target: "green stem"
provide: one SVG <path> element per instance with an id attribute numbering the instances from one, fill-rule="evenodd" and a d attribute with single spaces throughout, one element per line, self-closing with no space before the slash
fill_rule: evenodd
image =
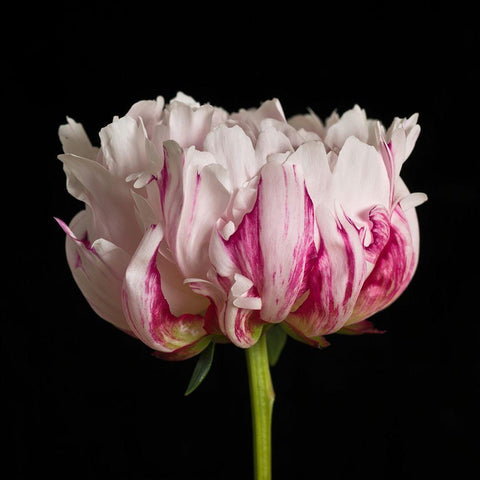
<path id="1" fill-rule="evenodd" d="M 271 471 L 271 429 L 273 405 L 275 396 L 270 375 L 266 338 L 263 334 L 258 342 L 253 346 L 246 350 L 247 364 L 249 379 L 252 416 L 253 436 L 254 464 L 255 480 L 271 480 L 272 476 Z"/>

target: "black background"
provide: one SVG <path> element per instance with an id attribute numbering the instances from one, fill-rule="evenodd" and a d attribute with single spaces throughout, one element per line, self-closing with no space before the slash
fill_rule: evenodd
<path id="1" fill-rule="evenodd" d="M 67 115 L 83 123 L 93 143 L 98 144 L 97 132 L 136 101 L 162 95 L 168 102 L 180 89 L 202 103 L 209 102 L 232 111 L 278 97 L 288 117 L 311 108 L 323 119 L 336 109 L 341 113 L 357 103 L 388 126 L 393 118 L 419 112 L 422 133 L 402 175 L 411 190 L 427 192 L 430 201 L 418 208 L 422 242 L 420 264 L 411 285 L 396 303 L 375 317 L 377 326 L 388 331 L 383 335 L 355 337 L 330 336 L 331 346 L 321 352 L 290 340 L 272 374 L 277 397 L 274 411 L 273 470 L 275 479 L 300 478 L 350 479 L 359 475 L 382 479 L 418 479 L 445 473 L 466 479 L 478 465 L 478 425 L 475 418 L 480 398 L 478 291 L 478 106 L 478 39 L 473 14 L 457 2 L 448 6 L 415 3 L 339 5 L 288 3 L 259 11 L 261 3 L 151 5 L 135 2 L 91 6 L 78 2 L 67 6 L 15 9 L 5 16 L 3 47 L 4 119 L 4 275 L 7 285 L 2 294 L 2 410 L 7 444 L 1 464 L 9 479 L 61 478 L 76 479 L 249 479 L 252 470 L 249 400 L 243 351 L 228 345 L 218 345 L 212 370 L 203 385 L 189 397 L 182 396 L 196 361 L 171 363 L 155 359 L 144 345 L 114 329 L 91 311 L 72 279 L 64 255 L 64 236 L 52 216 L 69 221 L 82 206 L 66 193 L 64 173 L 56 156 L 62 151 L 56 131 Z"/>

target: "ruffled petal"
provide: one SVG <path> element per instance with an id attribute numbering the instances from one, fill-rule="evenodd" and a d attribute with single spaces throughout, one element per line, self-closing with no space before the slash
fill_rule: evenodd
<path id="1" fill-rule="evenodd" d="M 348 324 L 358 323 L 391 304 L 406 288 L 413 276 L 418 260 L 418 252 L 415 240 L 412 235 L 412 230 L 418 231 L 418 226 L 416 216 L 412 217 L 413 208 L 409 212 L 409 220 L 399 205 L 392 214 L 389 239 L 380 254 L 371 273 L 366 279 L 358 297 L 354 310 Z"/>
<path id="2" fill-rule="evenodd" d="M 95 161 L 69 154 L 65 154 L 58 157 L 64 163 L 64 169 L 67 176 L 67 189 L 73 196 L 87 204 L 91 210 L 92 220 L 89 226 L 89 239 L 103 238 L 117 245 L 129 253 L 133 253 L 140 240 L 142 232 L 137 222 L 135 212 L 135 203 L 132 197 L 130 187 L 124 180 L 119 178 Z"/>
<path id="3" fill-rule="evenodd" d="M 200 106 L 192 103 L 188 103 L 182 98 L 171 101 L 168 107 L 168 116 L 165 122 L 169 129 L 169 138 L 175 141 L 184 148 L 191 146 L 201 149 L 206 136 L 212 128 L 212 121 L 215 108 L 208 104 Z"/>
<path id="4" fill-rule="evenodd" d="M 228 127 L 224 125 L 221 125 L 207 135 L 204 144 L 204 150 L 208 151 L 215 157 L 215 161 L 224 168 L 229 174 L 230 179 L 231 191 L 241 188 L 247 182 L 257 175 L 261 166 L 257 162 L 254 148 L 250 139 L 239 126 Z"/>
<path id="5" fill-rule="evenodd" d="M 367 143 L 369 136 L 369 128 L 365 111 L 356 104 L 353 109 L 346 111 L 336 122 L 327 124 L 328 128 L 324 140 L 325 144 L 331 149 L 338 151 L 342 148 L 349 137 L 353 136 L 362 142 Z"/>
<path id="6" fill-rule="evenodd" d="M 298 130 L 303 129 L 309 132 L 312 132 L 316 134 L 321 138 L 324 138 L 325 134 L 325 127 L 323 123 L 319 117 L 312 111 L 314 110 L 309 110 L 309 114 L 296 115 L 288 119 L 288 123 L 296 129 Z"/>
<path id="7" fill-rule="evenodd" d="M 129 325 L 134 334 L 151 348 L 163 354 L 172 354 L 174 358 L 187 358 L 200 352 L 208 343 L 207 334 L 203 327 L 204 319 L 201 315 L 184 314 L 176 318 L 171 312 L 162 290 L 162 280 L 157 264 L 157 254 L 159 245 L 163 237 L 162 227 L 157 225 L 150 228 L 145 234 L 127 269 L 123 286 L 123 309 Z"/>
<path id="8" fill-rule="evenodd" d="M 124 117 L 115 119 L 112 123 L 101 129 L 99 134 L 101 141 L 101 146 L 104 165 L 111 174 L 118 177 L 123 180 L 132 174 L 149 169 L 149 164 L 146 149 L 146 143 L 149 142 L 146 132 L 141 122 L 137 122 L 134 118 L 125 115 Z"/>
<path id="9" fill-rule="evenodd" d="M 146 100 L 135 103 L 129 110 L 126 115 L 136 120 L 141 120 L 147 136 L 151 140 L 154 138 L 156 130 L 162 119 L 164 106 L 165 106 L 164 98 L 160 96 L 155 100 Z"/>

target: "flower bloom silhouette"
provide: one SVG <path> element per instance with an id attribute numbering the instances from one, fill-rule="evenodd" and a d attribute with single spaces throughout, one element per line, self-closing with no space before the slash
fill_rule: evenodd
<path id="1" fill-rule="evenodd" d="M 166 105 L 163 98 L 135 103 L 124 117 L 118 118 L 100 131 L 100 148 L 92 146 L 81 124 L 70 119 L 58 129 L 64 152 L 59 158 L 63 162 L 69 193 L 85 204 L 85 209 L 76 215 L 69 225 L 58 219 L 65 233 L 68 264 L 79 287 L 96 314 L 121 329 L 134 335 L 166 359 L 179 360 L 198 354 L 212 341 L 229 342 L 246 349 L 256 343 L 265 327 L 280 323 L 289 335 L 310 345 L 328 345 L 324 337 L 335 332 L 354 334 L 377 331 L 367 319 L 393 302 L 406 289 L 418 264 L 419 234 L 415 207 L 427 199 L 423 193 L 410 193 L 400 176 L 401 167 L 412 151 L 420 131 L 416 114 L 407 119 L 395 118 L 388 130 L 357 106 L 340 116 L 334 112 L 324 123 L 312 112 L 287 119 L 278 100 L 265 101 L 260 107 L 231 114 L 209 104 L 201 105 L 181 92 Z"/>

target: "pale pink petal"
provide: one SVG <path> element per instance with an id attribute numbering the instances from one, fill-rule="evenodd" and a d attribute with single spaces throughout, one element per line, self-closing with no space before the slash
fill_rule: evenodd
<path id="1" fill-rule="evenodd" d="M 349 137 L 345 142 L 341 150 L 332 175 L 332 195 L 342 206 L 350 218 L 359 226 L 368 223 L 368 214 L 374 206 L 379 205 L 386 208 L 390 208 L 390 180 L 382 157 L 373 146 L 368 145 L 353 137 Z"/>
<path id="2" fill-rule="evenodd" d="M 101 146 L 103 157 L 103 162 L 109 172 L 123 180 L 130 175 L 147 169 L 149 165 L 147 158 L 146 147 L 147 138 L 145 130 L 141 122 L 137 122 L 135 119 L 125 115 L 124 117 L 117 119 L 107 126 L 101 129 L 99 134 L 101 142 Z"/>
<path id="3" fill-rule="evenodd" d="M 156 100 L 146 100 L 135 103 L 129 110 L 126 115 L 136 120 L 141 120 L 146 132 L 147 136 L 151 141 L 154 138 L 155 132 L 162 119 L 163 114 L 163 110 L 165 103 L 163 97 L 159 96 Z"/>
<path id="4" fill-rule="evenodd" d="M 66 246 L 67 260 L 75 280 L 83 294 L 92 308 L 100 317 L 125 331 L 129 329 L 123 313 L 121 295 L 123 279 L 129 260 L 127 253 L 112 243 L 104 239 L 98 239 L 91 243 L 88 234 L 87 228 L 89 220 L 87 211 L 81 211 L 71 222 L 69 228 L 62 220 L 56 219 L 67 235 L 66 240 Z"/>
<path id="5" fill-rule="evenodd" d="M 342 148 L 349 137 L 353 136 L 362 142 L 367 142 L 369 137 L 369 128 L 367 122 L 366 112 L 357 105 L 355 105 L 353 109 L 347 111 L 334 123 L 327 123 L 328 127 L 324 140 L 325 143 L 329 148 L 337 151 Z"/>
<path id="6" fill-rule="evenodd" d="M 211 105 L 193 106 L 183 102 L 173 100 L 168 107 L 168 114 L 166 122 L 169 128 L 169 138 L 176 141 L 180 145 L 185 148 L 190 146 L 194 146 L 201 150 L 206 136 L 212 128 L 212 118 L 214 113 L 214 109 Z"/>
<path id="7" fill-rule="evenodd" d="M 64 165 L 64 169 L 67 176 L 67 188 L 72 195 L 87 204 L 91 209 L 92 221 L 88 232 L 91 239 L 103 238 L 110 241 L 129 253 L 133 253 L 142 235 L 142 232 L 137 222 L 135 212 L 135 203 L 131 195 L 129 185 L 122 179 L 113 174 L 95 161 L 68 154 L 58 156 Z"/>
<path id="8" fill-rule="evenodd" d="M 183 358 L 194 355 L 206 346 L 206 333 L 203 327 L 204 320 L 202 316 L 187 314 L 175 317 L 171 312 L 162 290 L 162 279 L 157 266 L 157 257 L 158 247 L 164 235 L 160 226 L 152 226 L 145 234 L 126 271 L 125 279 L 123 287 L 123 307 L 127 321 L 135 335 L 151 348 L 165 354 L 170 354 L 181 349 Z"/>
<path id="9" fill-rule="evenodd" d="M 289 124 L 284 121 L 280 121 L 275 119 L 268 118 L 261 121 L 261 132 L 265 130 L 273 128 L 279 132 L 283 133 L 288 139 L 292 147 L 290 150 L 295 149 L 300 145 L 306 141 L 313 140 L 317 140 L 321 139 L 317 135 L 312 132 L 308 132 L 304 130 L 298 130 Z M 279 153 L 283 153 L 280 150 Z"/>
<path id="10" fill-rule="evenodd" d="M 259 133 L 255 146 L 255 153 L 257 160 L 257 165 L 260 167 L 266 163 L 269 156 L 275 153 L 293 152 L 293 148 L 291 143 L 287 136 L 274 127 L 269 127 Z"/>
<path id="11" fill-rule="evenodd" d="M 241 109 L 239 112 L 231 114 L 230 119 L 236 122 L 248 133 L 255 138 L 262 129 L 261 126 L 263 120 L 268 119 L 273 119 L 282 122 L 286 122 L 286 120 L 281 104 L 277 98 L 263 102 L 258 109 Z"/>
<path id="12" fill-rule="evenodd" d="M 333 205 L 332 190 L 331 184 L 332 182 L 332 175 L 329 164 L 326 151 L 323 143 L 319 141 L 313 141 L 302 144 L 289 158 L 289 162 L 300 165 L 304 173 L 306 186 L 309 195 L 315 207 L 327 202 Z"/>
<path id="13" fill-rule="evenodd" d="M 170 246 L 170 249 L 174 249 L 176 242 L 176 235 L 183 202 L 183 173 L 184 153 L 181 147 L 175 141 L 168 141 L 164 143 L 164 163 L 163 168 L 158 178 L 158 184 L 161 208 L 161 212 L 164 223 L 165 237 L 166 244 Z"/>
<path id="14" fill-rule="evenodd" d="M 288 119 L 288 123 L 296 129 L 298 130 L 303 129 L 307 131 L 316 133 L 320 138 L 324 138 L 325 132 L 325 127 L 323 123 L 319 117 L 312 111 L 314 110 L 309 110 L 309 114 L 296 115 Z"/>
<path id="15" fill-rule="evenodd" d="M 59 127 L 59 136 L 63 149 L 64 153 L 68 153 L 94 160 L 97 158 L 98 152 L 98 148 L 92 146 L 90 141 L 82 125 L 82 124 L 76 122 L 67 116 L 67 121 L 68 123 Z"/>
<path id="16" fill-rule="evenodd" d="M 232 190 L 243 187 L 243 185 L 257 175 L 261 166 L 257 162 L 253 145 L 250 139 L 239 126 L 228 127 L 224 125 L 221 125 L 208 134 L 204 143 L 204 149 L 209 152 L 214 156 L 217 163 L 224 167 L 230 175 L 231 186 Z"/>
<path id="17" fill-rule="evenodd" d="M 162 292 L 169 306 L 170 312 L 177 317 L 187 313 L 192 314 L 203 314 L 207 309 L 210 302 L 206 297 L 195 292 L 188 283 L 177 265 L 159 253 L 157 260 L 157 267 L 162 279 Z"/>
<path id="18" fill-rule="evenodd" d="M 211 169 L 209 165 L 202 167 L 196 163 L 195 158 L 199 152 L 190 148 L 186 157 L 183 173 L 183 202 L 178 221 L 175 243 L 170 245 L 174 253 L 177 264 L 184 277 L 191 277 L 204 278 L 211 265 L 208 255 L 208 247 L 211 235 L 216 223 L 226 208 L 230 199 L 230 195 L 217 178 L 215 169 Z M 177 191 L 177 195 L 181 196 L 181 191 Z"/>

